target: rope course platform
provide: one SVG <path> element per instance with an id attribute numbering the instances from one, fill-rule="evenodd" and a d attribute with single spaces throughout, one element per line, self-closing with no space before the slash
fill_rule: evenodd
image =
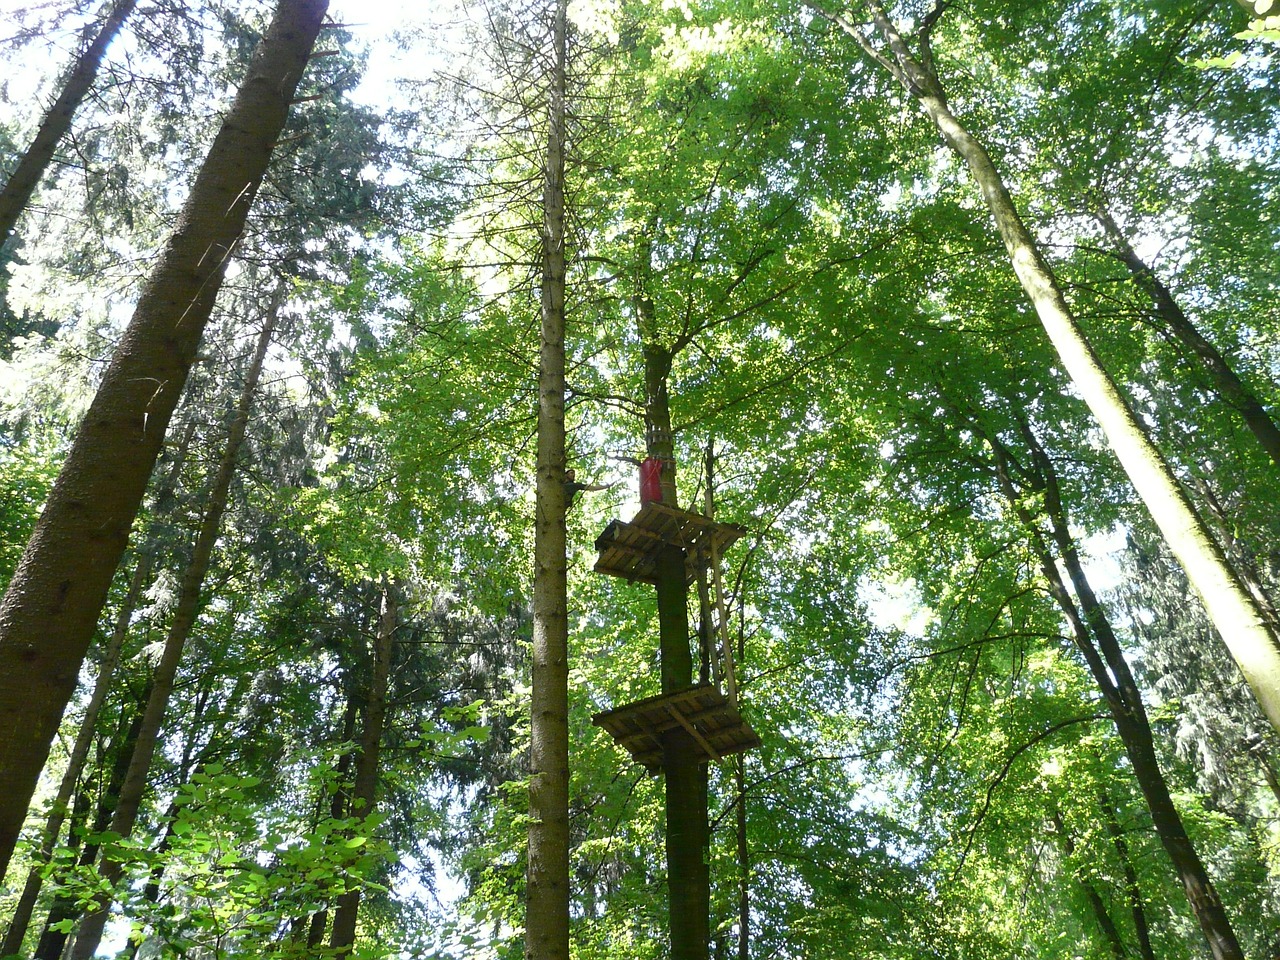
<path id="1" fill-rule="evenodd" d="M 678 509 L 655 502 L 649 502 L 628 522 L 612 520 L 594 544 L 600 555 L 594 568 L 595 572 L 637 582 L 656 584 L 656 558 L 663 547 L 674 546 L 686 551 L 686 586 L 696 579 L 698 571 L 712 562 L 712 557 L 722 555 L 725 549 L 744 534 L 744 529 L 734 524 L 719 523 L 700 514 Z"/>
<path id="2" fill-rule="evenodd" d="M 595 715 L 591 721 L 607 732 L 653 775 L 662 774 L 662 734 L 681 727 L 690 733 L 708 761 L 762 746 L 759 737 L 728 699 L 714 685 L 704 684 L 672 694 L 652 697 Z"/>

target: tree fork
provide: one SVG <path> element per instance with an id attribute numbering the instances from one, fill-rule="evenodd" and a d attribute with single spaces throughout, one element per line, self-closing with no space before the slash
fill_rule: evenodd
<path id="1" fill-rule="evenodd" d="M 73 692 L 98 617 L 205 329 L 230 255 L 240 235 L 327 10 L 329 0 L 282 0 L 206 159 L 74 441 L 0 607 L 0 876 L 6 870 L 30 800 L 65 708 Z"/>

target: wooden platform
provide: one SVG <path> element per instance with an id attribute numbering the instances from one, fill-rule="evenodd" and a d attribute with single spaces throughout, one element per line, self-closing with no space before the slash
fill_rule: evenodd
<path id="1" fill-rule="evenodd" d="M 638 582 L 656 583 L 656 556 L 666 546 L 674 546 L 684 549 L 686 556 L 686 584 L 692 583 L 700 568 L 709 564 L 713 544 L 717 555 L 723 555 L 724 550 L 743 535 L 744 529 L 736 525 L 719 523 L 702 515 L 651 502 L 644 505 L 630 522 L 612 521 L 594 543 L 600 555 L 594 568 L 596 572 Z"/>
<path id="2" fill-rule="evenodd" d="M 593 723 L 606 731 L 653 775 L 662 773 L 661 734 L 682 727 L 691 733 L 708 760 L 718 760 L 725 756 L 759 747 L 761 742 L 757 734 L 723 695 L 713 685 L 702 685 L 673 694 L 652 697 L 593 716 Z"/>

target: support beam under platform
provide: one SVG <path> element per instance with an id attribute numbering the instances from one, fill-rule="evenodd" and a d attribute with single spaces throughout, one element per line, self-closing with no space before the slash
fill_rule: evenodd
<path id="1" fill-rule="evenodd" d="M 662 772 L 662 734 L 682 727 L 691 734 L 707 760 L 718 760 L 725 756 L 759 747 L 762 741 L 723 694 L 711 685 L 701 685 L 672 694 L 655 696 L 595 715 L 592 722 L 605 730 L 654 776 Z"/>
<path id="2" fill-rule="evenodd" d="M 686 552 L 686 584 L 693 582 L 700 567 L 705 569 L 713 555 L 723 555 L 726 548 L 742 536 L 745 531 L 738 525 L 719 523 L 700 514 L 652 502 L 645 504 L 630 522 L 612 521 L 594 543 L 600 554 L 594 572 L 639 582 L 656 583 L 655 561 L 663 547 L 674 546 Z"/>

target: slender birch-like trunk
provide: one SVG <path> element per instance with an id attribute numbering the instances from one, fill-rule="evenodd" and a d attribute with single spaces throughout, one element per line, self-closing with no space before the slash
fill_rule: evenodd
<path id="1" fill-rule="evenodd" d="M 529 960 L 569 960 L 569 831 L 568 652 L 565 472 L 565 287 L 566 275 L 564 178 L 566 137 L 565 114 L 567 55 L 567 0 L 555 0 L 552 45 L 553 66 L 549 81 L 548 138 L 544 173 L 536 510 L 534 564 L 530 774 L 526 925 L 526 954 Z"/>
<path id="2" fill-rule="evenodd" d="M 329 0 L 280 0 L 276 13 L 208 155 L 84 419 L 0 606 L 0 875 L 6 870 L 29 802 L 77 678 L 108 591 L 221 284 L 227 262 L 238 241 L 327 10 Z"/>

